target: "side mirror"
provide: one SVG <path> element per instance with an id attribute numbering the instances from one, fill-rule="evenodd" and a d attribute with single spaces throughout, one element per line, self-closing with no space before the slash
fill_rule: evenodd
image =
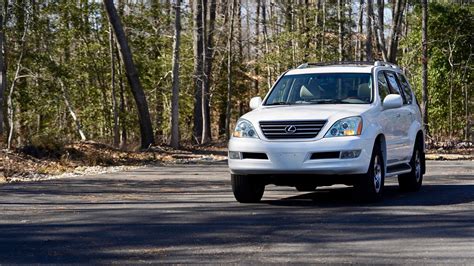
<path id="1" fill-rule="evenodd" d="M 253 97 L 250 101 L 250 107 L 252 110 L 256 109 L 260 106 L 262 102 L 262 98 L 260 97 Z"/>
<path id="2" fill-rule="evenodd" d="M 403 105 L 403 101 L 401 96 L 397 94 L 390 94 L 385 97 L 385 98 L 382 105 L 383 105 L 383 109 L 392 109 L 401 107 Z"/>

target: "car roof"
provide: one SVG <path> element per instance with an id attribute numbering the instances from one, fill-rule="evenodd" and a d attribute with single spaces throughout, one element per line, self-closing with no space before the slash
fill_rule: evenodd
<path id="1" fill-rule="evenodd" d="M 340 65 L 336 66 L 321 66 L 317 67 L 299 68 L 290 70 L 285 74 L 287 75 L 300 74 L 305 74 L 328 73 L 371 73 L 371 72 L 374 67 L 375 66 L 361 66 Z"/>
<path id="2" fill-rule="evenodd" d="M 374 68 L 385 70 L 389 70 L 397 72 L 401 72 L 401 69 L 396 65 L 391 63 L 380 61 L 371 62 L 359 61 L 350 61 L 348 62 L 334 62 L 322 63 L 324 62 L 316 63 L 306 63 L 302 64 L 295 69 L 292 69 L 286 72 L 286 75 L 313 74 L 322 73 L 371 73 Z"/>

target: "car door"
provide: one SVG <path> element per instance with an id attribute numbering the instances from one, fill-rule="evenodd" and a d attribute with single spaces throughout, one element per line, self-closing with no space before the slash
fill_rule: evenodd
<path id="1" fill-rule="evenodd" d="M 409 135 L 409 130 L 412 123 L 412 117 L 410 109 L 407 98 L 404 93 L 402 89 L 396 73 L 392 71 L 385 71 L 385 76 L 386 76 L 391 94 L 398 94 L 402 96 L 403 102 L 403 106 L 399 108 L 394 109 L 396 113 L 396 116 L 394 121 L 397 125 L 395 132 L 396 139 L 398 150 L 396 151 L 400 154 L 397 155 L 399 162 L 409 160 L 411 156 L 410 147 L 411 145 Z"/>
<path id="2" fill-rule="evenodd" d="M 397 109 L 390 109 L 382 110 L 379 117 L 379 123 L 383 130 L 385 137 L 387 148 L 387 165 L 393 164 L 397 162 L 401 159 L 400 145 L 400 139 L 397 135 L 398 129 L 398 125 L 395 121 L 399 118 L 397 118 L 399 111 L 397 107 Z M 377 85 L 380 99 L 382 104 L 385 97 L 391 93 L 389 87 L 384 71 L 379 71 L 377 75 Z"/>
<path id="3" fill-rule="evenodd" d="M 406 100 L 406 104 L 404 104 L 403 108 L 406 109 L 409 114 L 407 123 L 409 126 L 409 128 L 416 123 L 417 119 L 417 116 L 419 112 L 419 109 L 418 105 L 414 104 L 416 101 L 413 94 L 410 86 L 407 80 L 403 74 L 401 73 L 397 73 L 398 81 L 399 79 L 401 89 L 405 96 Z M 406 156 L 411 157 L 413 149 L 414 140 L 409 138 L 408 141 L 408 146 L 406 146 L 405 151 Z"/>

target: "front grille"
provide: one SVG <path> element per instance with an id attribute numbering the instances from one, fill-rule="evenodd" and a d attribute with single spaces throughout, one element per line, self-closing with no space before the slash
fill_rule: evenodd
<path id="1" fill-rule="evenodd" d="M 260 126 L 263 133 L 267 139 L 299 139 L 312 138 L 316 137 L 326 122 L 326 120 L 313 120 L 309 121 L 261 121 Z"/>

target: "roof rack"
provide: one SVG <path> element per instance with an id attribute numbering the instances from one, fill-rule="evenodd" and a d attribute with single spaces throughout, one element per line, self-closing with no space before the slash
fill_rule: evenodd
<path id="1" fill-rule="evenodd" d="M 374 62 L 372 61 L 335 61 L 331 62 L 310 62 L 304 63 L 298 66 L 297 69 L 302 69 L 310 67 L 324 66 L 339 65 L 374 65 Z"/>
<path id="2" fill-rule="evenodd" d="M 399 66 L 395 64 L 389 62 L 381 61 L 375 61 L 374 64 L 374 66 L 382 66 L 389 67 L 397 69 L 399 69 Z"/>
<path id="3" fill-rule="evenodd" d="M 399 67 L 395 64 L 383 61 L 336 61 L 334 62 L 310 62 L 304 63 L 298 66 L 297 69 L 302 69 L 312 67 L 324 66 L 339 65 L 361 65 L 378 66 L 382 66 L 394 68 L 398 69 Z"/>

